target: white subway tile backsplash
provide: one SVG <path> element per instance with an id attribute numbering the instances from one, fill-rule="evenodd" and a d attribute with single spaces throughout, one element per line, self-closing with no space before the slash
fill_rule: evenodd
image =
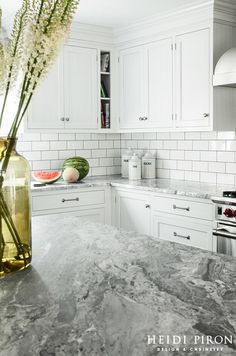
<path id="1" fill-rule="evenodd" d="M 226 150 L 229 151 L 235 151 L 236 153 L 236 140 L 234 141 L 226 141 Z"/>
<path id="2" fill-rule="evenodd" d="M 203 151 L 208 151 L 209 147 L 209 145 L 208 141 L 205 141 L 199 140 L 197 141 L 193 141 L 193 150 L 201 151 L 205 150 Z"/>
<path id="3" fill-rule="evenodd" d="M 43 141 L 39 142 L 35 141 L 37 142 L 32 142 L 32 151 L 40 151 L 49 150 L 49 142 L 45 142 Z"/>
<path id="4" fill-rule="evenodd" d="M 92 157 L 94 158 L 105 157 L 107 156 L 107 152 L 106 149 L 99 149 L 95 150 L 92 150 Z"/>
<path id="5" fill-rule="evenodd" d="M 184 160 L 184 151 L 183 151 L 174 150 L 170 151 L 170 159 L 183 160 Z"/>
<path id="6" fill-rule="evenodd" d="M 85 142 L 80 141 L 78 142 L 82 142 L 82 145 L 83 143 L 85 149 L 97 149 L 99 145 L 98 142 L 99 141 L 83 141 Z M 105 142 L 107 141 L 102 141 Z"/>
<path id="7" fill-rule="evenodd" d="M 176 150 L 178 146 L 178 142 L 177 141 L 173 141 L 167 140 L 163 142 L 163 148 L 165 149 Z"/>
<path id="8" fill-rule="evenodd" d="M 213 151 L 203 151 L 205 152 L 200 152 L 200 160 L 203 161 L 216 161 L 217 153 Z"/>
<path id="9" fill-rule="evenodd" d="M 75 140 L 75 136 L 76 138 L 75 134 L 71 133 L 60 133 L 59 136 L 59 140 L 66 141 Z"/>
<path id="10" fill-rule="evenodd" d="M 47 134 L 43 133 L 42 135 L 41 133 L 41 141 L 57 141 L 58 139 L 58 134 L 54 133 L 51 133 Z M 36 139 L 35 140 L 36 142 Z"/>
<path id="11" fill-rule="evenodd" d="M 30 162 L 32 169 L 37 170 L 61 169 L 64 159 L 75 155 L 84 157 L 90 161 L 91 168 L 90 175 L 96 175 L 115 174 L 120 173 L 121 157 L 122 153 L 129 147 L 133 149 L 138 153 L 143 153 L 150 150 L 157 158 L 156 165 L 157 177 L 162 178 L 183 179 L 191 181 L 197 181 L 222 184 L 236 184 L 236 145 L 235 132 L 162 132 L 141 133 L 136 133 L 115 134 L 101 133 L 30 133 L 20 135 L 17 146 L 17 150 L 23 154 Z"/>
<path id="12" fill-rule="evenodd" d="M 185 160 L 183 161 L 178 161 L 177 164 L 177 168 L 181 170 L 192 170 L 193 163 L 194 162 Z"/>
<path id="13" fill-rule="evenodd" d="M 216 184 L 217 178 L 217 177 L 216 173 L 202 172 L 200 174 L 200 181 L 204 183 L 212 183 Z"/>
<path id="14" fill-rule="evenodd" d="M 65 141 L 51 141 L 50 144 L 50 149 L 53 150 L 66 150 L 67 146 L 67 142 Z M 45 144 L 47 143 L 46 141 Z"/>
<path id="15" fill-rule="evenodd" d="M 209 150 L 218 151 L 225 151 L 226 147 L 225 141 L 210 141 L 209 144 Z"/>
<path id="16" fill-rule="evenodd" d="M 235 158 L 235 153 L 233 152 L 217 152 L 217 161 L 226 162 L 233 162 Z"/>
<path id="17" fill-rule="evenodd" d="M 234 140 L 235 138 L 235 132 L 233 131 L 229 132 L 220 131 L 217 135 L 218 139 L 223 140 Z"/>
<path id="18" fill-rule="evenodd" d="M 63 160 L 70 158 L 70 157 L 74 157 L 75 155 L 75 150 L 67 150 L 63 151 L 59 151 L 59 159 L 62 159 L 60 160 L 65 159 Z"/>
<path id="19" fill-rule="evenodd" d="M 67 144 L 67 148 L 70 149 L 83 149 L 84 143 L 83 141 L 68 141 Z M 87 148 L 92 148 L 90 147 L 84 147 Z"/>
<path id="20" fill-rule="evenodd" d="M 226 173 L 229 173 L 236 174 L 236 163 L 226 163 Z"/>
<path id="21" fill-rule="evenodd" d="M 188 140 L 200 140 L 201 138 L 201 133 L 199 132 L 186 132 L 185 135 L 185 139 Z"/>
<path id="22" fill-rule="evenodd" d="M 42 158 L 42 160 L 51 160 L 58 159 L 59 157 L 59 152 L 57 151 L 43 151 L 41 152 Z"/>
<path id="23" fill-rule="evenodd" d="M 51 167 L 50 162 L 51 161 L 33 161 L 32 168 L 32 169 L 36 171 L 45 170 L 50 170 Z"/>
<path id="24" fill-rule="evenodd" d="M 215 162 L 209 162 L 209 172 L 212 172 L 225 173 L 226 168 L 225 163 Z"/>
<path id="25" fill-rule="evenodd" d="M 234 179 L 236 177 L 232 174 L 217 174 L 217 184 L 223 184 L 223 185 L 227 184 L 231 184 L 233 185 L 234 183 Z"/>
<path id="26" fill-rule="evenodd" d="M 178 141 L 178 149 L 181 150 L 192 150 L 193 148 L 193 142 L 191 141 Z"/>

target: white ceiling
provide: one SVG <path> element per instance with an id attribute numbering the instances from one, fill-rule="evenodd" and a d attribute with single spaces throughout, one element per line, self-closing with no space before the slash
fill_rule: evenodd
<path id="1" fill-rule="evenodd" d="M 149 16 L 156 15 L 169 11 L 173 11 L 177 9 L 192 5 L 193 4 L 207 2 L 207 0 L 81 0 L 75 18 L 79 22 L 115 28 L 128 25 L 133 23 L 136 21 Z M 0 5 L 3 11 L 3 23 L 5 27 L 9 27 L 9 23 L 11 24 L 15 11 L 21 6 L 21 0 L 0 0 Z"/>
<path id="2" fill-rule="evenodd" d="M 135 22 L 136 21 L 149 16 L 160 14 L 164 12 L 171 11 L 189 6 L 196 3 L 203 3 L 208 1 L 206 0 L 80 0 L 80 4 L 76 16 L 77 21 L 84 23 L 99 25 L 115 28 L 122 26 L 126 26 Z"/>

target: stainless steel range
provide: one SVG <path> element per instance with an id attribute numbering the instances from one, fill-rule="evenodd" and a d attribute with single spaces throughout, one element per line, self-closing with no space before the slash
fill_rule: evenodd
<path id="1" fill-rule="evenodd" d="M 215 212 L 216 220 L 215 227 L 213 231 L 214 245 L 217 252 L 232 256 L 236 256 L 236 191 L 225 191 L 222 198 L 217 197 L 212 199 L 215 204 Z"/>

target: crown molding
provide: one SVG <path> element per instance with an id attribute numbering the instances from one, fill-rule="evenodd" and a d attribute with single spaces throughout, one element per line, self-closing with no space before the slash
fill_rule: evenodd
<path id="1" fill-rule="evenodd" d="M 199 0 L 198 3 L 194 2 L 192 6 L 186 7 L 182 7 L 174 11 L 170 11 L 157 16 L 157 15 L 146 18 L 131 25 L 125 27 L 114 29 L 114 35 L 116 43 L 120 43 L 133 40 L 139 37 L 144 37 L 160 33 L 169 31 L 177 27 L 178 27 L 204 21 L 213 21 L 214 0 L 210 0 L 206 1 Z"/>
<path id="2" fill-rule="evenodd" d="M 81 23 L 77 21 L 73 21 L 69 35 L 69 40 L 88 41 L 94 43 L 99 43 L 103 44 L 110 45 L 114 44 L 114 38 L 112 28 L 108 27 L 93 25 Z"/>
<path id="3" fill-rule="evenodd" d="M 236 24 L 236 1 L 234 0 L 215 0 L 214 9 L 214 18 L 216 21 L 220 21 L 225 23 L 229 23 L 235 26 Z"/>

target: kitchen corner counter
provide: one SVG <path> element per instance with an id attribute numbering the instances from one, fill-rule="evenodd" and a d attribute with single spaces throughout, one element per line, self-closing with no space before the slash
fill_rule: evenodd
<path id="1" fill-rule="evenodd" d="M 214 196 L 221 197 L 224 190 L 236 190 L 236 186 L 223 186 L 219 185 L 202 183 L 198 182 L 193 182 L 180 180 L 158 179 L 143 179 L 139 181 L 131 181 L 127 179 L 121 178 L 121 176 L 107 176 L 93 177 L 87 178 L 79 183 L 69 184 L 66 183 L 61 180 L 60 181 L 50 185 L 39 187 L 34 187 L 32 182 L 32 192 L 40 192 L 58 190 L 72 189 L 107 186 L 113 186 L 128 189 L 133 189 L 156 193 L 176 195 L 194 198 L 206 199 L 210 199 Z"/>
<path id="2" fill-rule="evenodd" d="M 31 268 L 0 279 L 0 356 L 15 356 L 19 355 L 30 356 L 54 355 L 87 356 L 130 356 L 173 355 L 173 352 L 157 352 L 158 345 L 148 345 L 147 335 L 187 335 L 186 345 L 176 345 L 181 348 L 175 355 L 232 355 L 236 353 L 236 259 L 160 240 L 137 234 L 120 231 L 113 227 L 86 222 L 77 218 L 55 216 L 33 217 L 33 263 Z M 233 344 L 223 345 L 223 353 L 207 351 L 194 353 L 189 347 L 204 347 L 204 345 L 192 345 L 195 335 L 206 338 L 207 335 L 233 337 Z M 206 348 L 214 346 L 205 344 Z M 188 350 L 183 351 L 183 346 Z"/>

